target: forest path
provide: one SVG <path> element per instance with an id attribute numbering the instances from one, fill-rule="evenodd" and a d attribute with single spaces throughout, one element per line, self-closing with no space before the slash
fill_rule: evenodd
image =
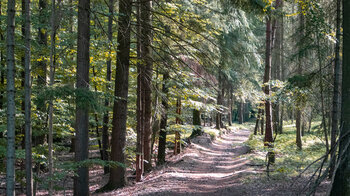
<path id="1" fill-rule="evenodd" d="M 247 130 L 233 130 L 228 133 L 223 135 L 210 143 L 208 137 L 201 136 L 193 140 L 191 145 L 185 149 L 183 153 L 170 159 L 169 163 L 162 167 L 157 169 L 146 175 L 142 182 L 111 192 L 102 194 L 105 195 L 185 195 L 247 195 L 248 191 L 242 184 L 242 177 L 247 174 L 255 173 L 254 169 L 248 166 L 249 159 L 239 156 L 249 152 L 249 148 L 243 144 L 251 133 Z"/>

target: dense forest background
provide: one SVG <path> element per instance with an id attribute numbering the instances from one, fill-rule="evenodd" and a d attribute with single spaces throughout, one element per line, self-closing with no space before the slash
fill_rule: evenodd
<path id="1" fill-rule="evenodd" d="M 221 0 L 78 0 L 8 0 L 0 3 L 0 194 L 12 195 L 16 194 L 37 195 L 71 194 L 80 195 L 108 192 L 130 185 L 130 181 L 141 182 L 155 169 L 166 165 L 172 157 L 186 154 L 183 149 L 192 145 L 193 139 L 207 135 L 211 141 L 218 140 L 228 134 L 249 130 L 251 135 L 242 140 L 240 145 L 248 146 L 250 150 L 239 155 L 251 161 L 250 165 L 259 167 L 259 179 L 268 179 L 264 185 L 269 186 L 269 180 L 281 181 L 306 177 L 295 194 L 315 194 L 319 185 L 327 188 L 323 194 L 338 195 L 350 195 L 349 137 L 349 82 L 346 76 L 349 71 L 348 49 L 349 3 L 345 0 Z M 109 180 L 97 187 L 89 186 L 94 171 Z"/>

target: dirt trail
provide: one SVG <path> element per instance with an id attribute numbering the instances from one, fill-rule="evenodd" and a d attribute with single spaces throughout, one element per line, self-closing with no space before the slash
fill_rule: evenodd
<path id="1" fill-rule="evenodd" d="M 119 190 L 103 194 L 104 195 L 247 195 L 246 188 L 242 187 L 241 177 L 248 173 L 254 173 L 255 171 L 247 166 L 248 160 L 239 156 L 248 152 L 249 148 L 242 143 L 249 138 L 250 131 L 245 130 L 237 130 L 219 137 L 210 144 L 207 137 L 198 138 L 193 141 L 190 147 L 186 148 L 182 154 L 173 158 L 166 166 L 157 169 L 145 177 L 143 181 Z"/>

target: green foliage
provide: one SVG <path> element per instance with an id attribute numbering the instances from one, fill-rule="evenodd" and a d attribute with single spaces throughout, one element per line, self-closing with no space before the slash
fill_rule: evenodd
<path id="1" fill-rule="evenodd" d="M 326 150 L 324 142 L 319 135 L 314 129 L 321 123 L 319 121 L 313 124 L 313 129 L 310 133 L 306 133 L 306 135 L 302 137 L 303 143 L 303 150 L 298 150 L 295 139 L 296 131 L 295 126 L 289 125 L 285 125 L 283 130 L 283 134 L 278 135 L 274 143 L 274 151 L 276 154 L 276 162 L 270 175 L 275 177 L 287 175 L 288 176 L 297 176 L 302 171 L 310 164 L 317 159 L 323 156 Z M 251 134 L 249 140 L 245 143 L 255 152 L 251 155 L 247 155 L 250 160 L 255 164 L 259 165 L 266 164 L 265 156 L 268 150 L 263 146 L 263 136 L 259 135 L 255 135 Z M 306 173 L 308 174 L 312 173 L 318 166 L 318 164 L 314 164 Z"/>

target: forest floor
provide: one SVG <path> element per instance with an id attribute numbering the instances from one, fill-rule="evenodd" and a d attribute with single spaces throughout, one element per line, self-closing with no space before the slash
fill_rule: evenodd
<path id="1" fill-rule="evenodd" d="M 160 195 L 168 196 L 177 195 L 200 196 L 198 195 L 243 196 L 251 196 L 264 195 L 268 196 L 305 195 L 304 187 L 309 181 L 309 175 L 299 176 L 292 176 L 285 174 L 280 174 L 277 167 L 271 169 L 270 177 L 267 175 L 265 163 L 259 162 L 255 162 L 252 158 L 264 156 L 261 151 L 250 150 L 248 142 L 251 132 L 246 129 L 232 128 L 225 133 L 217 137 L 213 141 L 208 133 L 191 140 L 191 144 L 183 150 L 181 154 L 175 156 L 169 154 L 167 158 L 168 162 L 164 165 L 155 167 L 152 171 L 146 174 L 141 182 L 136 183 L 133 178 L 129 178 L 128 185 L 121 189 L 105 193 L 93 193 L 98 189 L 102 187 L 107 183 L 109 176 L 103 174 L 103 168 L 100 166 L 94 166 L 90 168 L 90 190 L 93 195 L 111 195 L 126 196 L 141 195 L 145 196 Z M 73 184 L 71 177 L 65 181 L 59 183 L 61 187 L 65 187 L 65 191 L 55 191 L 56 195 L 72 195 Z M 329 186 L 329 181 L 324 181 L 317 190 L 316 195 L 325 195 Z M 37 195 L 48 195 L 47 191 L 38 189 Z M 132 171 L 128 171 L 128 176 L 132 176 Z"/>
<path id="2" fill-rule="evenodd" d="M 247 158 L 247 154 L 255 155 L 246 144 L 250 134 L 250 131 L 242 129 L 234 129 L 212 141 L 208 135 L 201 136 L 193 139 L 190 146 L 188 147 L 179 155 L 171 157 L 167 164 L 161 167 L 157 167 L 151 172 L 145 175 L 143 181 L 138 183 L 132 182 L 125 188 L 98 195 L 150 195 L 164 195 L 168 196 L 177 195 L 187 195 L 191 196 L 202 195 L 239 196 L 248 195 L 269 195 L 273 196 L 280 195 L 301 195 L 306 194 L 301 191 L 309 177 L 298 177 L 298 179 L 285 177 L 281 178 L 266 177 L 266 165 L 256 165 Z M 325 195 L 329 183 L 325 182 L 318 189 L 316 195 Z M 98 188 L 104 184 L 108 178 L 107 176 L 102 178 L 98 186 L 94 188 Z"/>

